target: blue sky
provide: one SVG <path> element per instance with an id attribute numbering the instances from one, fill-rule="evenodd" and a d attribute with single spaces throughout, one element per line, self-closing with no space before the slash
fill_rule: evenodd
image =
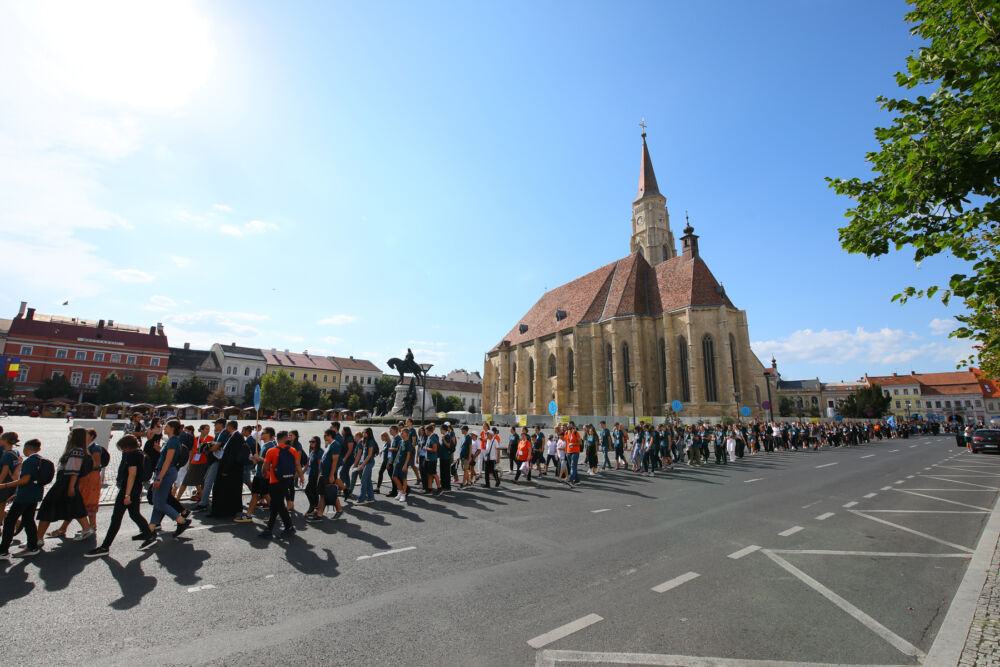
<path id="1" fill-rule="evenodd" d="M 905 253 L 873 261 L 840 251 L 837 236 L 848 202 L 829 191 L 823 177 L 864 175 L 875 125 L 888 123 L 874 98 L 896 92 L 893 76 L 915 44 L 903 22 L 904 2 L 832 1 L 742 3 L 629 2 L 380 3 L 7 3 L 0 9 L 0 314 L 10 317 L 24 299 L 40 310 L 145 325 L 163 321 L 172 345 L 226 343 L 365 357 L 379 363 L 409 347 L 440 370 L 481 368 L 483 356 L 548 289 L 627 254 L 640 155 L 639 119 L 645 116 L 654 167 L 677 234 L 688 210 L 709 265 L 736 305 L 747 310 L 754 349 L 764 361 L 775 355 L 784 376 L 853 380 L 865 372 L 950 370 L 969 348 L 945 337 L 955 311 L 934 303 L 890 304 L 890 297 L 906 285 L 942 282 L 958 265 L 951 259 L 928 261 L 917 269 Z"/>

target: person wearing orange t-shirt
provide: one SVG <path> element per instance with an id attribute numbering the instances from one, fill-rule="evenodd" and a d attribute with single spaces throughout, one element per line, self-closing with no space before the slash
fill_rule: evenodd
<path id="1" fill-rule="evenodd" d="M 269 481 L 270 504 L 270 514 L 267 527 L 258 534 L 264 538 L 270 538 L 279 513 L 285 525 L 280 537 L 285 538 L 291 537 L 295 532 L 288 510 L 283 500 L 286 495 L 288 486 L 297 478 L 301 484 L 304 480 L 298 453 L 288 444 L 288 431 L 281 431 L 276 434 L 277 446 L 268 450 L 264 455 L 263 476 Z"/>
<path id="2" fill-rule="evenodd" d="M 518 462 L 518 466 L 515 473 L 514 482 L 516 485 L 522 473 L 522 470 L 526 468 L 527 476 L 527 480 L 531 481 L 531 474 L 530 461 L 532 453 L 532 443 L 526 430 L 522 435 L 516 447 L 516 458 Z"/>
<path id="3" fill-rule="evenodd" d="M 581 436 L 577 430 L 574 422 L 570 422 L 565 433 L 565 437 L 567 445 L 567 464 L 569 471 L 569 476 L 568 483 L 572 485 L 578 484 L 577 468 L 581 450 Z"/>

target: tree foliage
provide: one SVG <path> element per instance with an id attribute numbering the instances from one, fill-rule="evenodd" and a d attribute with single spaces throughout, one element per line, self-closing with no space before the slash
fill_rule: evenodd
<path id="1" fill-rule="evenodd" d="M 318 408 L 321 394 L 319 386 L 308 379 L 299 384 L 299 403 L 298 407 L 308 410 Z"/>
<path id="2" fill-rule="evenodd" d="M 361 397 L 357 394 L 351 394 L 348 399 L 347 404 L 347 408 L 350 410 L 356 410 L 360 409 L 361 405 Z"/>
<path id="3" fill-rule="evenodd" d="M 220 385 L 217 389 L 208 396 L 207 400 L 209 405 L 211 405 L 217 408 L 223 408 L 229 406 L 229 399 L 227 394 L 226 394 L 224 386 Z"/>
<path id="4" fill-rule="evenodd" d="M 174 399 L 174 392 L 166 376 L 163 376 L 154 384 L 146 389 L 145 396 L 145 400 L 153 405 L 161 405 L 171 403 Z"/>
<path id="5" fill-rule="evenodd" d="M 54 398 L 71 397 L 76 393 L 76 389 L 71 385 L 69 379 L 61 373 L 45 379 L 41 382 L 38 388 L 34 390 L 35 396 L 40 399 L 45 400 Z"/>
<path id="6" fill-rule="evenodd" d="M 290 409 L 298 407 L 299 397 L 299 384 L 283 370 L 279 370 L 278 373 L 265 376 L 261 383 L 261 410 L 269 410 Z"/>
<path id="7" fill-rule="evenodd" d="M 779 395 L 778 408 L 779 416 L 784 417 L 788 417 L 793 416 L 795 409 L 795 405 L 792 399 L 785 395 Z"/>
<path id="8" fill-rule="evenodd" d="M 891 403 L 891 398 L 885 395 L 883 388 L 876 384 L 866 387 L 861 387 L 851 394 L 847 398 L 839 407 L 840 414 L 845 417 L 858 418 L 880 418 L 888 411 Z"/>
<path id="9" fill-rule="evenodd" d="M 177 402 L 195 405 L 205 405 L 211 392 L 207 383 L 196 376 L 180 381 L 175 392 L 175 399 Z"/>
<path id="10" fill-rule="evenodd" d="M 1000 243 L 1000 10 L 995 0 L 909 0 L 915 7 L 906 17 L 912 32 L 927 43 L 908 58 L 906 72 L 896 73 L 897 84 L 903 89 L 934 88 L 933 92 L 910 99 L 877 98 L 885 110 L 894 116 L 891 126 L 874 130 L 881 149 L 866 156 L 876 175 L 871 179 L 829 179 L 832 189 L 855 200 L 854 207 L 846 213 L 851 222 L 839 231 L 843 249 L 873 257 L 912 247 L 915 262 L 945 252 L 967 263 L 967 273 L 952 274 L 946 286 L 908 287 L 892 298 L 904 304 L 910 297 L 939 297 L 947 305 L 952 297 L 961 298 L 968 312 L 957 317 L 961 325 L 950 336 L 972 340 L 978 352 L 962 363 L 978 361 L 986 374 L 1000 378 L 1000 265 L 996 251 Z"/>
<path id="11" fill-rule="evenodd" d="M 106 404 L 119 402 L 123 400 L 125 396 L 125 388 L 121 381 L 115 373 L 110 373 L 98 386 L 96 397 L 96 402 L 100 404 Z"/>
<path id="12" fill-rule="evenodd" d="M 242 407 L 250 407 L 254 405 L 254 396 L 256 389 L 256 387 L 260 385 L 262 381 L 260 377 L 256 377 L 247 384 L 244 390 L 244 393 L 241 404 Z"/>

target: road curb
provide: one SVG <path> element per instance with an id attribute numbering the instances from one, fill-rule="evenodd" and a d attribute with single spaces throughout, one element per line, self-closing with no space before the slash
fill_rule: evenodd
<path id="1" fill-rule="evenodd" d="M 924 664 L 933 666 L 958 665 L 966 645 L 980 597 L 1000 538 L 1000 497 L 998 497 L 966 572 L 952 601 L 946 616 L 925 659 Z"/>

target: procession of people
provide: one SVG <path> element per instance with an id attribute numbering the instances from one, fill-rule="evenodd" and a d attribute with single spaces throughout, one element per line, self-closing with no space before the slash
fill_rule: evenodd
<path id="1" fill-rule="evenodd" d="M 499 489 L 504 484 L 540 484 L 542 479 L 573 488 L 580 486 L 582 476 L 599 475 L 611 469 L 649 477 L 681 466 L 726 465 L 761 454 L 863 445 L 872 441 L 938 431 L 930 424 L 886 420 L 860 423 L 766 422 L 640 423 L 631 428 L 622 424 L 558 424 L 547 436 L 540 425 L 502 428 L 495 425 L 416 424 L 410 419 L 393 424 L 377 438 L 371 426 L 355 429 L 337 422 L 303 446 L 297 430 L 277 430 L 218 418 L 213 424 L 182 424 L 178 419 L 144 421 L 137 413 L 114 444 L 121 454 L 114 481 L 117 492 L 102 541 L 81 555 L 95 558 L 109 554 L 126 513 L 140 532 L 132 538 L 140 551 L 154 548 L 165 536 L 180 537 L 200 515 L 240 524 L 260 522 L 259 539 L 288 539 L 295 535 L 296 491 L 303 491 L 309 505 L 303 516 L 307 524 L 343 518 L 346 507 L 384 502 L 405 503 L 412 494 L 448 496 L 478 488 Z M 71 428 L 66 442 L 54 446 L 59 455 L 54 462 L 42 454 L 43 444 L 35 438 L 20 444 L 17 432 L 0 433 L 0 560 L 37 556 L 50 540 L 96 541 L 99 536 L 98 511 L 102 482 L 109 473 L 110 455 L 93 430 Z M 23 549 L 9 554 L 15 536 L 24 533 Z M 66 530 L 76 521 L 80 531 L 70 538 Z"/>

